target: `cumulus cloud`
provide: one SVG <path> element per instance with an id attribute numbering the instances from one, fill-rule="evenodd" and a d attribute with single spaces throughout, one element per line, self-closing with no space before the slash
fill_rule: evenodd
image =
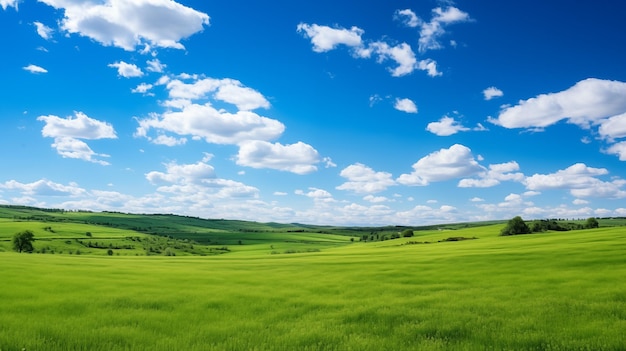
<path id="1" fill-rule="evenodd" d="M 80 187 L 75 183 L 71 183 L 67 185 L 56 183 L 46 179 L 41 179 L 31 183 L 23 183 L 13 180 L 7 181 L 3 183 L 0 183 L 0 189 L 20 191 L 22 194 L 32 196 L 58 196 L 63 197 L 70 196 L 70 197 L 82 195 L 86 193 L 86 190 Z"/>
<path id="2" fill-rule="evenodd" d="M 89 117 L 85 114 L 81 112 L 75 112 L 75 115 L 64 118 L 52 115 L 44 116 L 39 116 L 37 120 L 42 121 L 46 124 L 42 130 L 43 137 L 68 137 L 84 139 L 92 139 L 117 138 L 113 126 L 106 122 L 100 121 Z"/>
<path id="3" fill-rule="evenodd" d="M 493 86 L 483 90 L 484 99 L 486 100 L 490 100 L 494 98 L 503 96 L 503 91 Z"/>
<path id="4" fill-rule="evenodd" d="M 400 77 L 411 73 L 418 67 L 417 60 L 413 51 L 408 43 L 402 43 L 395 46 L 391 46 L 384 42 L 379 41 L 371 44 L 368 50 L 377 55 L 377 61 L 382 62 L 389 59 L 397 63 L 397 68 L 389 69 L 393 77 Z"/>
<path id="5" fill-rule="evenodd" d="M 418 109 L 416 105 L 412 100 L 407 98 L 402 98 L 404 99 L 397 98 L 394 105 L 394 108 L 400 111 L 402 111 L 408 113 L 417 113 Z"/>
<path id="6" fill-rule="evenodd" d="M 362 29 L 354 26 L 350 29 L 340 28 L 342 27 L 335 28 L 313 24 L 300 23 L 297 27 L 297 31 L 307 38 L 311 39 L 311 43 L 313 44 L 313 51 L 320 53 L 329 51 L 334 49 L 339 45 L 345 45 L 351 47 L 358 47 L 362 45 L 362 41 L 361 37 L 364 32 Z"/>
<path id="7" fill-rule="evenodd" d="M 397 10 L 395 14 L 395 18 L 398 20 L 402 21 L 405 25 L 409 27 L 414 28 L 422 24 L 421 20 L 412 10 L 408 9 L 403 9 L 405 10 Z"/>
<path id="8" fill-rule="evenodd" d="M 153 87 L 153 85 L 152 84 L 142 83 L 135 88 L 131 90 L 131 92 L 136 93 L 140 93 L 146 95 L 154 95 L 153 93 L 149 93 L 149 92 Z"/>
<path id="9" fill-rule="evenodd" d="M 587 128 L 590 124 L 597 123 L 607 118 L 626 113 L 626 83 L 622 82 L 589 78 L 579 82 L 570 88 L 556 93 L 542 94 L 534 98 L 520 101 L 517 105 L 504 108 L 500 113 L 497 119 L 491 119 L 492 123 L 508 128 L 544 128 L 563 120 Z"/>
<path id="10" fill-rule="evenodd" d="M 426 130 L 430 132 L 439 136 L 449 136 L 457 133 L 463 131 L 467 131 L 471 129 L 463 126 L 452 117 L 444 116 L 437 122 L 432 122 L 427 125 Z"/>
<path id="11" fill-rule="evenodd" d="M 357 163 L 347 167 L 340 172 L 340 176 L 347 179 L 348 181 L 336 187 L 336 189 L 352 191 L 358 193 L 376 193 L 386 190 L 387 188 L 396 184 L 391 174 L 387 172 L 378 172 L 367 166 L 359 163 Z"/>
<path id="12" fill-rule="evenodd" d="M 251 140 L 240 143 L 240 148 L 236 158 L 236 163 L 240 165 L 255 168 L 267 168 L 290 172 L 298 174 L 306 174 L 311 173 L 317 170 L 316 164 L 320 162 L 320 158 L 318 152 L 311 146 L 302 142 L 288 145 L 283 145 L 279 143 L 271 143 L 259 140 Z"/>
<path id="13" fill-rule="evenodd" d="M 35 22 L 33 23 L 39 36 L 44 39 L 47 40 L 51 39 L 52 33 L 53 33 L 53 29 L 47 26 L 40 22 Z"/>
<path id="14" fill-rule="evenodd" d="M 420 31 L 418 40 L 419 46 L 419 52 L 424 52 L 431 50 L 441 49 L 443 46 L 439 40 L 446 34 L 446 27 L 452 24 L 457 23 L 467 22 L 471 20 L 469 14 L 453 6 L 445 8 L 438 7 L 432 10 L 432 16 L 429 22 L 423 21 L 409 10 L 405 10 L 403 18 L 406 19 L 404 23 L 411 27 L 418 27 Z M 406 21 L 407 17 L 410 20 Z"/>
<path id="15" fill-rule="evenodd" d="M 19 0 L 0 0 L 0 8 L 1 6 L 3 10 L 5 10 L 9 7 L 14 7 L 17 11 L 18 7 Z"/>
<path id="16" fill-rule="evenodd" d="M 363 41 L 362 36 L 364 32 L 361 28 L 355 27 L 348 29 L 340 27 L 334 28 L 321 25 L 300 23 L 297 27 L 297 31 L 301 33 L 304 37 L 310 39 L 313 46 L 313 51 L 320 53 L 336 49 L 340 45 L 344 45 L 350 48 L 353 56 L 357 58 L 369 58 L 374 56 L 379 64 L 389 60 L 395 62 L 398 66 L 389 69 L 393 77 L 398 77 L 410 74 L 416 69 L 425 70 L 429 76 L 437 76 L 442 74 L 437 69 L 435 61 L 430 59 L 418 61 L 410 45 L 406 43 L 401 43 L 397 45 L 391 45 L 384 41 L 374 41 L 367 43 Z"/>
<path id="17" fill-rule="evenodd" d="M 46 69 L 36 65 L 32 64 L 29 65 L 22 68 L 25 70 L 35 74 L 39 73 L 46 73 L 48 72 Z"/>
<path id="18" fill-rule="evenodd" d="M 162 73 L 167 66 L 167 65 L 161 63 L 159 59 L 155 58 L 155 59 L 147 61 L 148 66 L 146 69 L 150 72 Z"/>
<path id="19" fill-rule="evenodd" d="M 619 159 L 622 161 L 626 161 L 626 141 L 622 141 L 611 146 L 605 151 L 610 154 L 614 154 L 618 155 Z"/>
<path id="20" fill-rule="evenodd" d="M 134 51 L 137 46 L 184 49 L 181 40 L 203 30 L 204 25 L 209 25 L 209 15 L 170 0 L 109 0 L 102 2 L 87 2 L 80 0 L 40 0 L 45 4 L 64 11 L 64 17 L 60 23 L 60 28 L 68 33 L 81 35 L 96 41 L 105 46 L 114 46 L 122 48 L 128 51 Z"/>
<path id="21" fill-rule="evenodd" d="M 98 157 L 108 157 L 108 155 L 95 153 L 82 139 L 94 140 L 99 139 L 113 139 L 117 138 L 116 134 L 112 126 L 108 123 L 91 118 L 81 112 L 76 112 L 74 117 L 62 118 L 53 115 L 43 116 L 39 116 L 36 120 L 43 121 L 45 125 L 42 130 L 43 137 L 51 137 L 55 139 L 52 145 L 62 157 L 79 159 L 104 165 L 108 165 L 108 162 L 95 158 Z"/>
<path id="22" fill-rule="evenodd" d="M 601 121 L 598 131 L 602 137 L 612 141 L 612 140 L 626 137 L 626 112 L 621 114 L 620 114 Z"/>
<path id="23" fill-rule="evenodd" d="M 135 77 L 139 77 L 143 76 L 143 72 L 141 70 L 138 66 L 121 61 L 115 63 L 109 64 L 108 67 L 117 68 L 118 74 L 119 76 L 127 78 Z"/>
<path id="24" fill-rule="evenodd" d="M 570 194 L 578 198 L 596 197 L 605 198 L 622 198 L 626 197 L 626 191 L 622 190 L 622 186 L 626 185 L 626 181 L 619 179 L 614 179 L 611 181 L 603 181 L 597 177 L 608 175 L 608 170 L 604 168 L 597 168 L 589 167 L 583 163 L 577 163 L 565 169 L 549 174 L 535 174 L 525 179 L 524 183 L 529 190 L 539 190 L 562 189 L 569 190 Z"/>
<path id="25" fill-rule="evenodd" d="M 190 136 L 204 139 L 207 143 L 224 144 L 237 144 L 249 140 L 271 140 L 280 136 L 283 132 L 285 127 L 282 123 L 276 120 L 260 116 L 252 111 L 240 111 L 232 113 L 216 109 L 208 103 L 204 105 L 194 104 L 186 105 L 179 111 L 169 111 L 160 115 L 154 114 L 144 119 L 137 119 L 139 125 L 134 135 L 138 137 L 145 137 L 151 140 L 155 139 L 148 133 L 153 129 L 160 133 L 168 132 L 183 136 Z"/>
<path id="26" fill-rule="evenodd" d="M 506 163 L 496 164 L 489 165 L 488 169 L 480 173 L 479 174 L 479 178 L 475 179 L 469 179 L 469 178 L 460 180 L 458 184 L 459 187 L 476 187 L 483 188 L 496 186 L 503 181 L 510 181 L 523 182 L 525 177 L 523 173 L 519 172 L 520 168 L 518 163 L 514 161 L 511 161 Z"/>
<path id="27" fill-rule="evenodd" d="M 213 93 L 212 97 L 217 100 L 229 103 L 234 105 L 241 110 L 253 110 L 259 108 L 270 108 L 269 101 L 259 92 L 251 88 L 244 86 L 240 81 L 232 79 L 225 79 L 203 78 L 191 77 L 193 82 L 187 83 L 179 79 L 173 79 L 168 81 L 166 85 L 170 98 L 176 100 L 176 99 L 193 100 L 206 99 L 210 93 Z"/>
<path id="28" fill-rule="evenodd" d="M 175 162 L 165 164 L 166 172 L 153 171 L 146 173 L 145 176 L 150 183 L 158 186 L 157 191 L 164 193 L 169 193 L 174 194 L 174 201 L 181 203 L 195 203 L 194 206 L 209 206 L 211 200 L 246 197 L 258 197 L 258 189 L 254 187 L 248 186 L 242 183 L 217 177 L 214 168 L 203 160 L 193 164 L 184 164 L 180 165 Z"/>
<path id="29" fill-rule="evenodd" d="M 310 187 L 308 192 L 299 189 L 295 191 L 295 194 L 308 197 L 319 203 L 319 202 L 326 203 L 337 202 L 333 198 L 331 193 L 323 189 L 316 188 L 314 187 Z"/>
<path id="30" fill-rule="evenodd" d="M 426 156 L 417 161 L 413 166 L 413 172 L 409 174 L 402 174 L 397 180 L 398 183 L 411 186 L 425 186 L 432 182 L 438 182 L 458 178 L 467 177 L 480 172 L 484 171 L 484 167 L 480 166 L 472 154 L 469 148 L 460 144 L 456 144 L 447 149 L 441 149 Z"/>

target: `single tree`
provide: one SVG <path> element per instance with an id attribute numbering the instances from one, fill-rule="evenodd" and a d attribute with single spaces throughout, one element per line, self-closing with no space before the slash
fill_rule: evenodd
<path id="1" fill-rule="evenodd" d="M 594 228 L 599 228 L 599 222 L 593 217 L 589 217 L 591 218 L 588 218 L 585 224 L 585 228 L 589 229 Z"/>
<path id="2" fill-rule="evenodd" d="M 403 230 L 401 234 L 402 234 L 403 237 L 413 237 L 414 235 L 414 231 L 411 229 L 406 229 L 404 230 Z"/>
<path id="3" fill-rule="evenodd" d="M 505 236 L 512 235 L 527 234 L 531 232 L 531 230 L 520 216 L 517 216 L 509 220 L 505 228 L 504 227 L 499 235 Z"/>
<path id="4" fill-rule="evenodd" d="M 19 253 L 24 252 L 33 252 L 34 250 L 32 243 L 34 240 L 34 236 L 33 231 L 27 230 L 15 234 L 13 237 L 13 249 Z"/>

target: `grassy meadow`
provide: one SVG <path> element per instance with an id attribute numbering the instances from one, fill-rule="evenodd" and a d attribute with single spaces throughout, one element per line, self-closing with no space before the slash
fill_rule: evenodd
<path id="1" fill-rule="evenodd" d="M 626 228 L 620 227 L 499 237 L 501 224 L 460 229 L 415 231 L 415 237 L 373 242 L 352 242 L 348 236 L 309 233 L 245 231 L 241 246 L 233 239 L 228 254 L 166 256 L 81 254 L 19 254 L 6 250 L 0 254 L 0 350 L 394 350 L 626 350 Z M 91 229 L 93 241 L 100 236 L 126 238 L 126 229 L 103 228 L 106 232 L 79 226 L 72 235 L 82 236 Z M 13 229 L 23 228 L 23 222 L 0 221 L 0 230 L 12 223 Z M 57 223 L 52 224 L 58 233 L 71 231 Z M 36 237 L 56 234 L 39 228 Z M 478 238 L 474 240 L 444 241 L 451 237 Z"/>

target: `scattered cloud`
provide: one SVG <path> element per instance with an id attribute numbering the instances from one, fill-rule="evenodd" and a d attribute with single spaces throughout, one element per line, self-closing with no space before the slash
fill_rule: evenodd
<path id="1" fill-rule="evenodd" d="M 14 7 L 16 11 L 18 10 L 18 6 L 19 0 L 0 0 L 0 8 L 1 6 L 3 10 L 5 10 L 9 7 Z"/>
<path id="2" fill-rule="evenodd" d="M 458 186 L 463 188 L 474 187 L 483 188 L 492 187 L 498 185 L 503 181 L 511 181 L 522 182 L 525 178 L 523 173 L 517 172 L 520 168 L 517 162 L 511 160 L 511 162 L 489 165 L 488 169 L 478 174 L 479 178 L 470 179 L 470 178 L 463 179 L 459 181 Z"/>
<path id="3" fill-rule="evenodd" d="M 620 138 L 626 138 L 626 110 L 624 113 L 611 117 L 601 121 L 598 131 L 601 137 L 605 138 L 610 141 Z"/>
<path id="4" fill-rule="evenodd" d="M 430 132 L 439 136 L 448 136 L 453 135 L 459 132 L 465 131 L 469 131 L 470 129 L 463 126 L 453 118 L 448 116 L 444 116 L 437 122 L 432 122 L 427 125 L 426 130 Z"/>
<path id="5" fill-rule="evenodd" d="M 25 70 L 35 74 L 39 73 L 47 73 L 49 72 L 45 69 L 39 66 L 32 64 L 29 65 L 22 68 Z"/>
<path id="6" fill-rule="evenodd" d="M 626 112 L 626 83 L 617 81 L 589 78 L 579 82 L 570 88 L 556 93 L 542 94 L 534 98 L 520 101 L 517 105 L 506 107 L 501 111 L 497 119 L 490 119 L 491 122 L 506 128 L 544 128 L 563 120 L 587 128 L 592 124 L 600 122 L 606 119 Z"/>
<path id="7" fill-rule="evenodd" d="M 399 99 L 401 98 L 397 98 L 394 105 L 394 108 L 400 111 L 408 113 L 414 113 L 412 114 L 418 113 L 418 109 L 416 105 L 411 99 L 405 98 Z"/>
<path id="8" fill-rule="evenodd" d="M 140 93 L 146 95 L 153 96 L 154 94 L 149 92 L 153 87 L 153 85 L 152 84 L 142 83 L 135 88 L 131 90 L 131 92 L 136 93 Z"/>
<path id="9" fill-rule="evenodd" d="M 139 46 L 143 46 L 147 49 L 152 47 L 184 49 L 181 40 L 203 30 L 204 26 L 209 24 L 209 16 L 205 14 L 171 0 L 121 0 L 101 2 L 87 2 L 80 0 L 40 0 L 45 4 L 64 11 L 64 17 L 60 22 L 60 28 L 67 33 L 76 34 L 87 37 L 105 46 L 116 46 L 128 51 L 133 51 Z"/>
<path id="10" fill-rule="evenodd" d="M 159 59 L 155 58 L 155 59 L 147 61 L 148 67 L 145 69 L 150 72 L 162 73 L 167 66 L 166 64 L 161 63 Z"/>
<path id="11" fill-rule="evenodd" d="M 108 123 L 93 119 L 81 112 L 76 112 L 74 117 L 62 118 L 53 115 L 43 116 L 39 116 L 36 120 L 43 121 L 45 125 L 42 130 L 43 137 L 51 137 L 55 139 L 52 145 L 62 157 L 79 159 L 104 165 L 108 165 L 108 162 L 94 158 L 97 157 L 108 157 L 108 155 L 95 153 L 82 139 L 94 140 L 99 139 L 116 139 L 117 137 L 113 127 Z"/>
<path id="12" fill-rule="evenodd" d="M 16 190 L 22 192 L 22 194 L 32 196 L 58 196 L 63 197 L 68 196 L 73 197 L 85 194 L 86 190 L 80 187 L 75 183 L 71 183 L 67 185 L 56 183 L 45 179 L 41 179 L 31 183 L 23 183 L 12 180 L 0 183 L 0 189 L 11 190 Z"/>
<path id="13" fill-rule="evenodd" d="M 169 111 L 162 114 L 152 114 L 148 117 L 143 119 L 137 119 L 139 125 L 135 133 L 135 137 L 145 137 L 153 141 L 154 137 L 149 136 L 149 131 L 153 129 L 160 134 L 167 132 L 183 136 L 189 136 L 204 139 L 207 143 L 224 144 L 236 144 L 250 140 L 271 140 L 277 138 L 283 133 L 285 126 L 279 121 L 262 116 L 250 111 L 241 111 L 234 113 L 218 110 L 208 103 L 204 105 L 194 104 L 187 105 L 178 111 Z"/>
<path id="14" fill-rule="evenodd" d="M 335 202 L 337 201 L 333 199 L 332 194 L 325 190 L 313 187 L 310 187 L 308 192 L 304 192 L 303 190 L 296 190 L 295 193 L 297 195 L 305 196 L 313 199 L 317 202 L 324 202 L 326 203 L 331 202 Z"/>
<path id="15" fill-rule="evenodd" d="M 253 140 L 240 143 L 240 148 L 236 158 L 236 164 L 256 168 L 267 168 L 290 172 L 302 175 L 318 171 L 315 165 L 320 162 L 319 153 L 311 146 L 302 142 L 288 145 L 283 145 L 279 143 L 271 143 L 259 140 Z"/>
<path id="16" fill-rule="evenodd" d="M 33 23 L 39 36 L 44 39 L 47 40 L 51 39 L 53 31 L 53 29 L 47 26 L 40 22 L 35 22 Z"/>
<path id="17" fill-rule="evenodd" d="M 409 174 L 402 174 L 397 180 L 398 183 L 410 186 L 424 186 L 434 182 L 446 181 L 451 179 L 467 177 L 484 171 L 484 167 L 480 166 L 472 154 L 469 148 L 460 144 L 456 144 L 447 149 L 441 149 L 426 156 L 417 161 L 413 166 L 413 172 Z"/>
<path id="18" fill-rule="evenodd" d="M 422 24 L 421 20 L 412 10 L 408 9 L 403 9 L 405 10 L 397 10 L 395 14 L 395 19 L 399 20 L 409 27 L 414 28 Z"/>
<path id="19" fill-rule="evenodd" d="M 622 198 L 626 197 L 626 191 L 622 189 L 626 181 L 615 177 L 612 181 L 603 181 L 597 178 L 608 174 L 608 170 L 604 168 L 595 168 L 589 167 L 583 163 L 577 163 L 565 169 L 549 174 L 535 174 L 525 179 L 524 182 L 528 190 L 539 190 L 562 189 L 569 190 L 570 194 L 578 198 L 598 197 L 601 198 Z"/>
<path id="20" fill-rule="evenodd" d="M 207 78 L 189 77 L 193 80 L 190 84 L 179 79 L 170 79 L 166 84 L 166 88 L 169 92 L 170 99 L 198 100 L 207 99 L 210 93 L 213 93 L 212 98 L 235 105 L 239 110 L 252 110 L 260 108 L 269 108 L 271 103 L 259 92 L 251 88 L 244 86 L 240 81 L 232 79 L 221 79 Z"/>
<path id="21" fill-rule="evenodd" d="M 348 181 L 336 187 L 335 189 L 351 191 L 357 193 L 377 193 L 385 190 L 391 186 L 396 185 L 391 173 L 385 172 L 377 172 L 365 165 L 357 163 L 344 168 L 340 173 L 340 176 L 347 179 Z"/>
<path id="22" fill-rule="evenodd" d="M 429 22 L 424 21 L 417 16 L 412 10 L 408 9 L 400 10 L 396 11 L 395 18 L 399 20 L 408 27 L 415 28 L 419 28 L 419 37 L 418 41 L 419 47 L 419 52 L 423 53 L 429 50 L 441 49 L 443 46 L 439 40 L 446 34 L 446 26 L 457 23 L 467 22 L 471 20 L 469 14 L 453 6 L 444 8 L 438 7 L 433 9 L 431 19 Z"/>
<path id="23" fill-rule="evenodd" d="M 136 77 L 140 77 L 144 74 L 138 66 L 121 61 L 115 63 L 109 64 L 108 67 L 117 68 L 119 76 L 127 78 Z"/>
<path id="24" fill-rule="evenodd" d="M 493 86 L 483 90 L 484 99 L 486 100 L 490 100 L 497 97 L 501 97 L 504 95 L 502 90 L 499 89 Z"/>
<path id="25" fill-rule="evenodd" d="M 626 161 L 626 141 L 622 141 L 622 142 L 617 143 L 609 147 L 606 151 L 609 154 L 614 154 L 618 155 L 620 161 Z"/>
<path id="26" fill-rule="evenodd" d="M 297 31 L 307 38 L 311 39 L 311 43 L 313 44 L 313 51 L 320 53 L 329 51 L 334 49 L 339 45 L 345 45 L 349 47 L 359 47 L 362 45 L 362 41 L 361 37 L 364 32 L 362 29 L 354 26 L 350 29 L 340 28 L 342 27 L 335 28 L 314 24 L 310 25 L 301 22 L 297 27 Z"/>
<path id="27" fill-rule="evenodd" d="M 310 39 L 313 46 L 313 51 L 320 53 L 336 49 L 340 45 L 344 45 L 351 49 L 352 55 L 356 58 L 368 58 L 375 57 L 378 63 L 382 63 L 389 60 L 393 61 L 398 65 L 394 68 L 388 68 L 392 76 L 399 77 L 407 75 L 411 73 L 416 69 L 426 71 L 428 75 L 434 77 L 442 75 L 437 69 L 437 62 L 431 59 L 426 59 L 418 61 L 414 52 L 409 44 L 403 43 L 392 45 L 382 40 L 366 42 L 361 38 L 365 31 L 357 27 L 353 27 L 350 29 L 339 27 L 331 27 L 315 24 L 300 23 L 297 27 L 297 32 L 301 33 L 304 37 Z"/>

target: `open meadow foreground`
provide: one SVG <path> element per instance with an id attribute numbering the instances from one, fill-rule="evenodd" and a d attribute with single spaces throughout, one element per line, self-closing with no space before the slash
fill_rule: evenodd
<path id="1" fill-rule="evenodd" d="M 295 225 L 265 231 L 267 224 L 231 221 L 209 221 L 166 215 L 179 229 L 179 235 L 223 241 L 214 245 L 170 237 L 171 255 L 151 253 L 149 246 L 139 251 L 139 239 L 127 239 L 137 247 L 121 246 L 125 236 L 114 237 L 117 230 L 129 237 L 168 237 L 78 222 L 86 219 L 103 221 L 107 217 L 116 227 L 153 221 L 158 224 L 160 216 L 84 213 L 49 213 L 1 208 L 5 216 L 0 222 L 0 302 L 0 350 L 247 350 L 624 350 L 626 343 L 626 255 L 626 231 L 622 220 L 600 219 L 600 229 L 550 231 L 529 235 L 499 236 L 504 224 L 447 226 L 414 230 L 414 236 L 372 241 L 389 227 L 357 238 L 355 228 L 332 228 L 316 227 L 294 230 Z M 11 252 L 9 238 L 18 230 L 29 228 L 35 233 L 34 254 Z M 88 239 L 94 242 L 119 241 L 111 256 L 105 248 L 89 248 Z M 195 255 L 173 247 L 183 242 L 194 243 Z M 222 247 L 224 252 L 212 254 L 211 246 Z M 188 234 L 181 225 L 189 220 Z M 45 247 L 57 252 L 40 252 Z M 78 245 L 84 250 L 77 255 Z"/>

